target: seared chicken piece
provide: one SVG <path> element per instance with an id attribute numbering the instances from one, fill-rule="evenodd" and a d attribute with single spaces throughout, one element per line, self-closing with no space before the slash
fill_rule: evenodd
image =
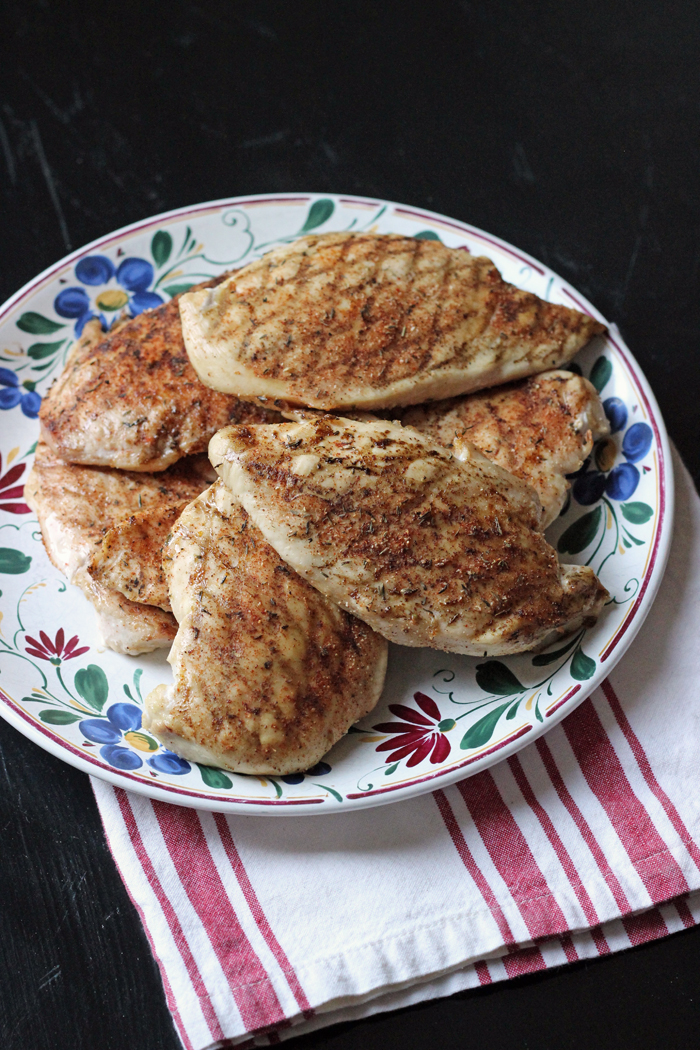
<path id="1" fill-rule="evenodd" d="M 106 532 L 100 548 L 93 555 L 87 567 L 89 575 L 96 581 L 121 593 L 132 601 L 157 606 L 166 611 L 171 611 L 168 587 L 162 564 L 163 549 L 173 526 L 191 499 L 185 499 L 140 511 L 120 521 Z"/>
<path id="2" fill-rule="evenodd" d="M 179 300 L 187 353 L 202 382 L 214 389 L 247 398 L 263 396 L 321 409 L 384 408 L 453 396 L 555 368 L 569 361 L 583 345 L 606 329 L 596 320 L 569 308 L 546 302 L 505 282 L 492 262 L 436 241 L 370 233 L 333 233 L 307 236 L 273 251 L 233 274 L 218 286 L 186 293 Z"/>
<path id="3" fill-rule="evenodd" d="M 513 384 L 463 397 L 408 409 L 400 415 L 401 423 L 415 428 L 445 447 L 452 447 L 457 457 L 469 459 L 470 453 L 466 445 L 473 444 L 490 459 L 534 487 L 545 510 L 543 529 L 556 519 L 564 504 L 569 484 L 565 477 L 580 468 L 597 440 L 609 433 L 609 426 L 597 391 L 589 381 L 575 374 L 563 371 L 554 371 Z"/>
<path id="4" fill-rule="evenodd" d="M 360 621 L 339 609 L 283 563 L 223 484 L 219 481 L 182 512 L 164 553 L 172 605 L 180 626 L 169 657 L 174 673 L 173 687 L 159 686 L 146 697 L 144 727 L 171 749 L 186 758 L 240 772 L 287 774 L 311 768 L 354 722 L 372 709 L 381 695 L 386 669 L 387 643 Z"/>
<path id="5" fill-rule="evenodd" d="M 182 499 L 191 500 L 209 484 L 199 456 L 189 459 L 164 472 L 153 475 L 71 465 L 62 462 L 40 441 L 25 488 L 25 500 L 38 517 L 46 550 L 52 563 L 73 583 L 80 587 L 95 606 L 98 614 L 98 627 L 106 645 L 116 651 L 134 655 L 169 645 L 175 636 L 176 623 L 171 614 L 153 606 L 135 603 L 89 576 L 86 565 L 101 546 L 105 532 L 121 520 L 142 509 L 156 509 L 165 504 Z"/>
<path id="6" fill-rule="evenodd" d="M 211 440 L 209 452 L 212 465 L 280 556 L 319 590 L 392 641 L 479 656 L 515 653 L 533 648 L 595 621 L 608 594 L 590 568 L 558 565 L 556 553 L 540 533 L 543 511 L 534 490 L 471 447 L 468 461 L 460 462 L 447 450 L 410 428 L 383 421 L 361 423 L 330 416 L 319 421 L 225 428 Z"/>
<path id="7" fill-rule="evenodd" d="M 81 339 L 73 348 L 64 371 L 44 399 L 40 411 L 42 437 L 58 456 L 68 462 L 115 467 L 139 471 L 161 471 L 185 455 L 206 451 L 209 438 L 226 423 L 263 422 L 271 417 L 263 410 L 202 386 L 187 358 L 182 336 L 177 297 L 167 304 L 145 312 L 103 334 L 98 320 L 88 322 Z"/>

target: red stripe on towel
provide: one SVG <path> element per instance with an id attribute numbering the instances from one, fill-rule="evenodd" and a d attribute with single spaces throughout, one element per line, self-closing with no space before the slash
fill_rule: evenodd
<path id="1" fill-rule="evenodd" d="M 257 897 L 233 840 L 227 819 L 222 813 L 215 813 L 214 819 L 223 846 L 239 885 L 260 932 L 283 972 L 298 1005 L 307 1019 L 314 1014 L 296 973 L 273 931 Z"/>
<path id="2" fill-rule="evenodd" d="M 601 688 L 610 706 L 614 716 L 632 751 L 644 778 L 648 786 L 662 806 L 673 827 L 685 845 L 698 870 L 700 870 L 700 851 L 689 831 L 669 797 L 661 787 L 652 769 L 645 751 L 639 739 L 634 732 L 615 692 L 610 679 L 605 679 L 602 684 Z"/>
<path id="3" fill-rule="evenodd" d="M 285 1017 L 269 977 L 242 928 L 219 876 L 196 811 L 159 802 L 152 802 L 161 831 L 184 890 L 201 921 L 224 973 L 247 1030 L 251 1032 L 282 1022 Z"/>
<path id="4" fill-rule="evenodd" d="M 224 1039 L 224 1034 L 211 1002 L 201 974 L 193 957 L 178 917 L 163 887 L 146 850 L 133 812 L 130 805 L 128 794 L 122 789 L 116 788 L 115 793 L 132 845 L 146 877 L 157 898 L 199 1002 L 213 1040 Z"/>
<path id="5" fill-rule="evenodd" d="M 512 814 L 502 798 L 490 772 L 484 772 L 457 784 L 458 788 L 492 860 L 515 902 L 532 937 L 537 938 L 559 933 L 568 929 L 565 917 Z"/>
<path id="6" fill-rule="evenodd" d="M 635 793 L 599 718 L 591 700 L 587 699 L 563 722 L 562 726 L 587 783 L 603 808 L 652 900 L 656 904 L 687 892 L 689 888 L 681 869 L 657 830 L 649 814 Z"/>

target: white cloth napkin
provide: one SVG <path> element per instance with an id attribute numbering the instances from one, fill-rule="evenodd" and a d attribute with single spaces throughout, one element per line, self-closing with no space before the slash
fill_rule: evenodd
<path id="1" fill-rule="evenodd" d="M 637 639 L 607 681 L 559 726 L 512 758 L 456 785 L 404 802 L 341 816 L 283 819 L 210 814 L 159 803 L 92 781 L 110 847 L 144 925 L 162 974 L 168 1004 L 186 1050 L 271 1043 L 324 1025 L 355 1019 L 524 973 L 622 949 L 695 924 L 700 918 L 700 732 L 698 623 L 700 619 L 700 502 L 687 472 L 675 454 L 677 501 L 675 535 L 669 566 L 657 600 Z"/>

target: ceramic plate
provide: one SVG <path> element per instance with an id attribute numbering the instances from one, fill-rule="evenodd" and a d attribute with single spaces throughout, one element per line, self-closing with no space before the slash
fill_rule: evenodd
<path id="1" fill-rule="evenodd" d="M 158 305 L 197 282 L 249 261 L 307 231 L 366 230 L 430 238 L 492 258 L 507 280 L 540 296 L 600 316 L 594 308 L 549 269 L 501 240 L 454 219 L 388 202 L 326 195 L 291 194 L 219 201 L 171 212 L 108 235 L 57 263 L 16 294 L 0 311 L 0 713 L 29 738 L 76 767 L 125 788 L 167 801 L 205 809 L 276 815 L 342 812 L 404 799 L 474 774 L 522 748 L 564 718 L 601 682 L 628 647 L 651 606 L 666 563 L 671 532 L 673 487 L 667 437 L 655 400 L 635 360 L 616 333 L 590 344 L 573 364 L 599 389 L 613 430 L 573 481 L 570 502 L 547 534 L 563 561 L 592 565 L 612 596 L 597 625 L 538 655 L 483 660 L 392 646 L 386 685 L 380 704 L 307 773 L 282 777 L 240 775 L 190 763 L 165 750 L 141 728 L 142 697 L 154 686 L 171 678 L 163 652 L 137 658 L 118 655 L 100 646 L 90 604 L 48 561 L 34 516 L 22 500 L 38 432 L 37 415 L 41 400 L 86 321 L 97 315 L 105 327 L 125 308 L 133 314 Z"/>

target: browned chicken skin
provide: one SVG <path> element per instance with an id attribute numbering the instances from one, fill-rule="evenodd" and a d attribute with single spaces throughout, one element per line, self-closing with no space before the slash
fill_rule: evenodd
<path id="1" fill-rule="evenodd" d="M 66 462 L 114 467 L 138 471 L 161 471 L 183 456 L 205 451 L 209 439 L 221 426 L 238 422 L 263 422 L 270 418 L 265 411 L 204 387 L 189 362 L 183 341 L 177 296 L 167 304 L 145 312 L 103 334 L 98 321 L 89 321 L 81 339 L 73 348 L 64 371 L 42 402 L 40 417 L 43 440 Z"/>
<path id="2" fill-rule="evenodd" d="M 276 249 L 231 275 L 216 287 L 188 292 L 179 300 L 188 357 L 206 386 L 247 398 L 281 398 L 298 405 L 329 410 L 356 408 L 378 409 L 452 396 L 555 368 L 569 361 L 593 336 L 604 332 L 604 325 L 578 311 L 544 301 L 505 282 L 492 262 L 436 241 L 367 233 L 333 233 L 307 236 Z"/>

